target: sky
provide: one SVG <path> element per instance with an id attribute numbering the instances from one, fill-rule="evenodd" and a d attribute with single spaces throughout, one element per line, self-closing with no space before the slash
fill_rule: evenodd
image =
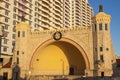
<path id="1" fill-rule="evenodd" d="M 114 50 L 115 54 L 119 56 L 120 56 L 120 0 L 88 0 L 89 2 L 89 3 L 93 9 L 94 11 L 95 16 L 99 11 L 99 5 L 102 4 L 103 6 L 103 11 L 108 14 L 110 14 L 112 18 L 111 19 L 111 34 Z"/>

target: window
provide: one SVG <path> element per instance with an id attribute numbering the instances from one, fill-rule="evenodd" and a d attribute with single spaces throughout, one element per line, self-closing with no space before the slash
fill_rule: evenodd
<path id="1" fill-rule="evenodd" d="M 102 23 L 100 23 L 99 26 L 99 30 L 102 30 Z"/>
<path id="2" fill-rule="evenodd" d="M 12 41 L 12 46 L 15 46 L 15 41 Z"/>
<path id="3" fill-rule="evenodd" d="M 16 12 L 16 8 L 14 8 L 14 12 Z"/>
<path id="4" fill-rule="evenodd" d="M 15 39 L 15 34 L 13 34 L 12 37 L 12 39 Z"/>
<path id="5" fill-rule="evenodd" d="M 15 29 L 15 25 L 13 28 L 13 32 L 17 31 Z"/>
<path id="6" fill-rule="evenodd" d="M 8 18 L 5 18 L 5 22 L 8 22 Z"/>
<path id="7" fill-rule="evenodd" d="M 13 18 L 16 19 L 16 15 L 14 13 Z"/>
<path id="8" fill-rule="evenodd" d="M 4 37 L 7 37 L 8 35 L 8 33 L 4 31 L 3 35 L 4 33 Z"/>
<path id="9" fill-rule="evenodd" d="M 5 11 L 5 15 L 8 15 L 8 11 Z"/>
<path id="10" fill-rule="evenodd" d="M 30 8 L 32 8 L 32 5 L 30 3 Z"/>
<path id="11" fill-rule="evenodd" d="M 97 27 L 95 23 L 95 32 L 97 29 Z"/>
<path id="12" fill-rule="evenodd" d="M 7 48 L 5 46 L 3 49 L 4 52 L 7 52 Z"/>
<path id="13" fill-rule="evenodd" d="M 20 31 L 18 31 L 18 37 L 20 37 Z"/>
<path id="14" fill-rule="evenodd" d="M 100 59 L 103 63 L 104 62 L 104 58 L 103 55 L 100 55 Z"/>
<path id="15" fill-rule="evenodd" d="M 8 25 L 6 25 L 5 24 L 4 29 L 8 30 Z"/>
<path id="16" fill-rule="evenodd" d="M 17 51 L 17 55 L 19 55 L 19 51 Z"/>
<path id="17" fill-rule="evenodd" d="M 8 40 L 6 39 L 4 39 L 4 44 L 7 44 Z"/>
<path id="18" fill-rule="evenodd" d="M 25 31 L 22 32 L 22 37 L 25 37 Z"/>
<path id="19" fill-rule="evenodd" d="M 105 30 L 108 30 L 108 26 L 109 25 L 105 24 Z"/>
<path id="20" fill-rule="evenodd" d="M 95 52 L 97 52 L 97 48 L 94 48 Z"/>
<path id="21" fill-rule="evenodd" d="M 16 25 L 16 21 L 13 21 L 13 25 Z"/>
<path id="22" fill-rule="evenodd" d="M 31 9 L 30 11 L 29 9 L 29 13 L 32 13 Z"/>
<path id="23" fill-rule="evenodd" d="M 14 5 L 16 5 L 16 1 L 14 1 Z"/>
<path id="24" fill-rule="evenodd" d="M 19 58 L 17 58 L 17 64 L 19 64 Z"/>
<path id="25" fill-rule="evenodd" d="M 100 47 L 100 51 L 103 51 L 103 47 Z"/>
<path id="26" fill-rule="evenodd" d="M 5 7 L 8 8 L 9 8 L 9 5 L 6 3 Z"/>
<path id="27" fill-rule="evenodd" d="M 12 54 L 14 51 L 14 46 L 12 49 Z"/>
<path id="28" fill-rule="evenodd" d="M 109 51 L 109 48 L 106 48 L 106 51 Z"/>

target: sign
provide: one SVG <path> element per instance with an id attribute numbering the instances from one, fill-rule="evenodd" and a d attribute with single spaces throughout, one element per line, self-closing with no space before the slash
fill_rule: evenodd
<path id="1" fill-rule="evenodd" d="M 62 37 L 62 33 L 58 31 L 53 34 L 53 39 L 56 40 L 60 40 Z"/>

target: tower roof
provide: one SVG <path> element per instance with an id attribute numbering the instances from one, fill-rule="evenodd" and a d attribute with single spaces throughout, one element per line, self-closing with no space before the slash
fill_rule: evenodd
<path id="1" fill-rule="evenodd" d="M 99 5 L 99 12 L 103 12 L 103 5 L 101 5 L 103 4 Z"/>

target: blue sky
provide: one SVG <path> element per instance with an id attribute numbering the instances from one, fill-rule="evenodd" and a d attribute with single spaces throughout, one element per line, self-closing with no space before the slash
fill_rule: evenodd
<path id="1" fill-rule="evenodd" d="M 113 0 L 115 1 L 111 0 L 89 0 L 89 2 L 92 7 L 94 11 L 95 16 L 98 12 L 99 10 L 99 5 L 102 4 L 103 5 L 103 9 L 105 13 L 110 14 L 112 16 L 111 23 L 111 33 L 113 45 L 115 54 L 119 55 L 120 57 L 120 0 Z"/>

